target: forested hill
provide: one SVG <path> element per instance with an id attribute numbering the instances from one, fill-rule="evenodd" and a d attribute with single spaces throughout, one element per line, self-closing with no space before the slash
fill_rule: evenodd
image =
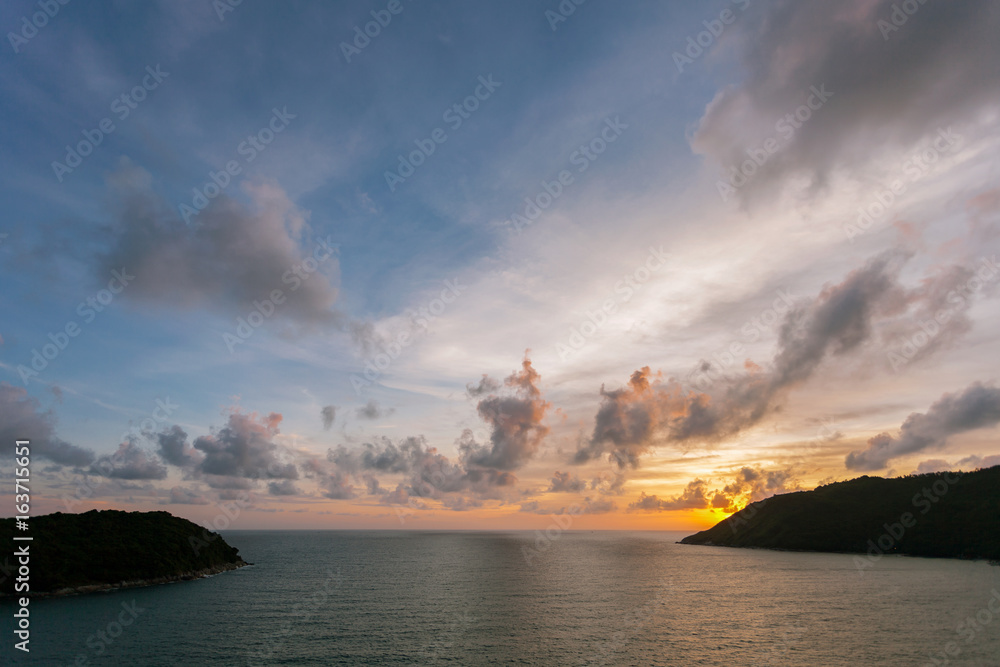
<path id="1" fill-rule="evenodd" d="M 812 551 L 902 554 L 920 556 L 1000 560 L 1000 466 L 968 473 L 937 473 L 888 479 L 867 476 L 823 486 L 811 491 L 784 494 L 754 503 L 709 529 L 684 538 L 681 543 L 688 544 Z"/>
<path id="2" fill-rule="evenodd" d="M 112 510 L 92 511 L 80 514 L 57 513 L 29 518 L 27 531 L 15 530 L 15 519 L 0 519 L 0 539 L 5 546 L 5 553 L 0 558 L 0 595 L 14 595 L 18 566 L 14 552 L 27 544 L 29 552 L 29 595 L 67 594 L 196 578 L 248 565 L 239 555 L 238 550 L 229 545 L 218 535 L 192 522 L 164 512 L 129 512 Z M 31 541 L 13 541 L 14 533 L 31 536 Z M 24 595 L 25 591 L 17 590 L 16 595 Z"/>

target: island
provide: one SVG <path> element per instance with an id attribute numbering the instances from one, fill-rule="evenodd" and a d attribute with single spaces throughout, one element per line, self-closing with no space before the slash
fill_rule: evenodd
<path id="1" fill-rule="evenodd" d="M 753 503 L 707 530 L 683 538 L 680 544 L 866 554 L 868 561 L 889 554 L 931 557 L 1000 560 L 1000 465 L 967 473 L 953 472 L 913 475 L 889 479 L 867 476 L 821 486 L 814 490 L 778 495 Z"/>
<path id="2" fill-rule="evenodd" d="M 250 565 L 240 557 L 237 549 L 227 544 L 221 536 L 187 520 L 163 511 L 147 512 L 129 512 L 113 510 L 93 510 L 77 514 L 57 513 L 29 518 L 27 531 L 16 530 L 14 518 L 0 519 L 0 534 L 8 560 L 0 561 L 0 596 L 48 597 L 195 579 Z M 27 544 L 29 549 L 30 569 L 29 591 L 16 590 L 17 557 L 11 555 Z M 31 541 L 13 540 L 14 535 L 32 537 Z"/>

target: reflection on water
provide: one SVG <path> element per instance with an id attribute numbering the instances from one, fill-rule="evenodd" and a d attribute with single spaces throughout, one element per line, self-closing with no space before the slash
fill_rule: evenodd
<path id="1" fill-rule="evenodd" d="M 953 665 L 1000 665 L 1000 591 L 1000 568 L 963 561 L 886 557 L 860 575 L 850 555 L 790 553 L 677 545 L 678 533 L 565 533 L 530 560 L 524 554 L 534 546 L 535 533 L 297 532 L 229 532 L 225 536 L 254 566 L 201 581 L 32 603 L 32 654 L 15 657 L 14 664 L 69 665 L 83 655 L 86 665 L 502 665 L 921 665 L 948 658 Z M 125 602 L 143 609 L 126 628 L 113 625 Z"/>

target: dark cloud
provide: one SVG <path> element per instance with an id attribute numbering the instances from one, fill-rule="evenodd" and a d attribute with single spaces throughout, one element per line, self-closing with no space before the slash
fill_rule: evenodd
<path id="1" fill-rule="evenodd" d="M 603 473 L 592 479 L 589 489 L 597 491 L 602 495 L 622 495 L 624 492 L 624 487 L 626 480 L 625 475 L 619 472 Z"/>
<path id="2" fill-rule="evenodd" d="M 334 278 L 339 267 L 334 245 L 323 239 L 332 250 L 324 250 L 318 241 L 309 239 L 308 214 L 298 210 L 278 187 L 267 184 L 245 187 L 255 206 L 252 211 L 223 194 L 216 198 L 189 225 L 179 218 L 175 209 L 153 193 L 149 173 L 125 161 L 120 170 L 108 178 L 118 204 L 117 216 L 109 231 L 112 239 L 112 249 L 102 258 L 99 276 L 105 282 L 110 271 L 117 270 L 136 276 L 122 293 L 124 299 L 179 308 L 208 308 L 245 316 L 277 290 L 282 290 L 286 299 L 275 311 L 281 318 L 307 325 L 329 323 L 340 324 L 340 316 L 332 309 L 337 296 Z M 315 261 L 330 252 L 328 257 L 317 265 Z"/>
<path id="3" fill-rule="evenodd" d="M 382 488 L 378 479 L 373 475 L 364 475 L 363 479 L 365 483 L 367 491 L 369 495 L 380 495 L 388 493 L 388 490 Z"/>
<path id="4" fill-rule="evenodd" d="M 615 511 L 618 507 L 614 501 L 607 499 L 594 499 L 587 497 L 579 514 L 603 514 Z"/>
<path id="5" fill-rule="evenodd" d="M 456 495 L 446 497 L 442 499 L 442 504 L 449 509 L 453 511 L 467 511 L 471 509 L 475 509 L 483 506 L 483 501 L 473 496 Z"/>
<path id="6" fill-rule="evenodd" d="M 737 51 L 747 71 L 739 84 L 723 88 L 708 106 L 692 139 L 694 151 L 714 158 L 725 170 L 748 159 L 747 150 L 759 148 L 767 137 L 779 138 L 781 150 L 770 157 L 740 192 L 741 196 L 765 192 L 793 177 L 804 178 L 814 189 L 826 185 L 833 170 L 863 166 L 880 147 L 904 148 L 951 125 L 981 121 L 984 110 L 994 108 L 1000 87 L 1000 39 L 1000 8 L 991 0 L 965 0 L 961 2 L 921 2 L 913 16 L 901 12 L 898 0 L 847 0 L 840 2 L 806 2 L 777 0 L 748 13 L 727 35 L 738 38 Z M 789 137 L 776 132 L 776 123 L 805 103 L 812 87 L 824 87 L 834 95 Z M 892 20 L 906 19 L 897 31 Z"/>
<path id="7" fill-rule="evenodd" d="M 328 451 L 327 460 L 336 467 L 337 487 L 345 487 L 352 477 L 363 480 L 370 493 L 383 493 L 376 480 L 365 473 L 403 474 L 405 480 L 396 489 L 383 498 L 383 502 L 392 503 L 394 499 L 401 499 L 404 504 L 410 496 L 443 499 L 449 494 L 471 491 L 485 497 L 495 497 L 498 488 L 514 486 L 517 478 L 509 472 L 480 468 L 468 468 L 461 462 L 455 462 L 428 445 L 423 436 L 405 438 L 395 442 L 386 436 L 364 444 L 359 449 L 349 450 L 342 445 Z"/>
<path id="8" fill-rule="evenodd" d="M 536 452 L 549 429 L 541 423 L 550 404 L 543 400 L 537 384 L 541 376 L 532 367 L 530 359 L 524 358 L 521 370 L 513 373 L 503 382 L 509 393 L 501 395 L 490 395 L 479 402 L 477 408 L 479 415 L 491 428 L 489 444 L 480 444 L 467 438 L 461 445 L 463 459 L 467 466 L 500 470 L 515 470 L 529 460 Z M 488 381 L 484 377 L 479 386 Z"/>
<path id="9" fill-rule="evenodd" d="M 710 507 L 710 502 L 706 495 L 707 484 L 704 480 L 696 479 L 688 484 L 682 494 L 674 498 L 662 499 L 655 495 L 648 495 L 644 492 L 641 492 L 639 499 L 628 505 L 628 511 L 660 511 L 690 509 L 702 509 Z"/>
<path id="10" fill-rule="evenodd" d="M 548 492 L 579 492 L 584 491 L 587 487 L 586 483 L 568 472 L 564 473 L 555 470 L 551 482 Z"/>
<path id="11" fill-rule="evenodd" d="M 945 394 L 924 413 L 913 413 L 905 420 L 896 436 L 882 433 L 870 439 L 867 448 L 851 452 L 844 462 L 849 470 L 865 471 L 884 469 L 892 459 L 930 449 L 941 449 L 946 445 L 949 437 L 972 430 L 994 426 L 1000 422 L 1000 388 L 974 383 L 959 394 Z"/>
<path id="12" fill-rule="evenodd" d="M 592 435 L 580 444 L 572 462 L 582 463 L 608 453 L 609 460 L 620 468 L 637 467 L 640 457 L 658 444 L 714 443 L 753 426 L 775 410 L 790 389 L 811 379 L 824 361 L 854 353 L 873 340 L 884 343 L 899 330 L 912 331 L 922 314 L 931 313 L 954 294 L 955 281 L 965 274 L 957 270 L 943 270 L 926 277 L 915 289 L 907 289 L 897 280 L 908 256 L 891 250 L 872 259 L 867 265 L 850 273 L 841 283 L 825 286 L 814 299 L 791 305 L 780 326 L 776 354 L 765 369 L 747 360 L 744 374 L 720 375 L 710 386 L 711 394 L 684 388 L 676 379 L 665 380 L 646 366 L 634 372 L 626 387 L 611 390 L 601 387 L 602 402 L 598 410 Z M 954 325 L 942 327 L 938 334 L 942 343 L 950 342 L 967 329 L 960 309 L 952 315 Z"/>
<path id="13" fill-rule="evenodd" d="M 1000 465 L 1000 455 L 990 455 L 983 457 L 972 455 L 962 459 L 957 462 L 956 467 L 960 469 L 969 470 L 984 469 Z"/>
<path id="14" fill-rule="evenodd" d="M 285 496 L 298 495 L 300 492 L 291 479 L 284 479 L 279 481 L 270 482 L 268 486 L 269 494 L 277 496 Z"/>
<path id="15" fill-rule="evenodd" d="M 165 479 L 167 475 L 167 468 L 160 461 L 148 454 L 133 442 L 125 442 L 120 445 L 118 451 L 110 455 L 102 456 L 95 461 L 91 468 L 92 473 L 111 478 L 131 480 L 156 480 Z"/>
<path id="16" fill-rule="evenodd" d="M 194 449 L 187 444 L 187 433 L 180 427 L 175 425 L 156 435 L 158 446 L 158 453 L 163 460 L 172 465 L 185 468 L 197 465 L 203 458 L 202 453 Z"/>
<path id="17" fill-rule="evenodd" d="M 326 476 L 321 483 L 325 490 L 324 496 L 333 499 L 351 499 L 357 496 L 349 475 L 338 471 Z"/>
<path id="18" fill-rule="evenodd" d="M 619 508 L 614 501 L 607 499 L 594 499 L 586 496 L 582 504 L 561 507 L 556 510 L 543 509 L 537 501 L 520 502 L 519 511 L 529 513 L 553 516 L 595 514 L 603 514 L 615 511 Z"/>
<path id="19" fill-rule="evenodd" d="M 283 417 L 277 413 L 271 413 L 265 418 L 258 418 L 257 413 L 245 414 L 234 412 L 229 417 L 227 425 L 212 435 L 196 438 L 194 448 L 204 453 L 204 458 L 196 468 L 197 472 L 207 475 L 255 479 L 297 479 L 299 475 L 295 463 L 281 461 L 279 457 L 285 450 L 272 440 L 279 432 L 278 426 Z"/>
<path id="20" fill-rule="evenodd" d="M 478 384 L 474 384 L 470 383 L 466 385 L 467 395 L 474 398 L 489 394 L 498 390 L 502 386 L 500 382 L 490 377 L 486 374 L 483 374 Z"/>
<path id="21" fill-rule="evenodd" d="M 56 419 L 55 414 L 50 410 L 42 411 L 37 400 L 29 395 L 25 389 L 0 382 L 0 442 L 9 443 L 11 448 L 16 440 L 30 440 L 32 455 L 63 465 L 83 467 L 92 463 L 95 457 L 92 451 L 73 445 L 59 438 L 55 433 Z"/>
<path id="22" fill-rule="evenodd" d="M 336 406 L 332 405 L 326 405 L 321 410 L 321 416 L 323 423 L 324 430 L 330 430 L 335 420 L 336 410 Z"/>
<path id="23" fill-rule="evenodd" d="M 524 358 L 521 370 L 511 374 L 502 385 L 485 377 L 478 386 L 503 391 L 483 398 L 478 405 L 479 414 L 491 427 L 490 443 L 480 444 L 467 428 L 455 442 L 460 455 L 454 461 L 429 445 L 422 436 L 404 438 L 396 441 L 386 437 L 377 438 L 357 448 L 349 449 L 342 445 L 330 449 L 326 457 L 333 470 L 326 470 L 317 461 L 315 474 L 321 477 L 337 497 L 352 497 L 358 493 L 353 486 L 363 484 L 369 495 L 379 495 L 383 504 L 405 504 L 415 497 L 434 499 L 450 509 L 467 509 L 486 499 L 506 499 L 518 481 L 513 472 L 533 456 L 549 429 L 540 423 L 549 405 L 542 398 L 537 385 L 539 377 L 528 358 Z M 381 487 L 376 474 L 400 475 L 403 479 L 392 492 Z M 367 407 L 371 414 L 383 412 L 372 400 Z M 581 491 L 585 485 L 578 481 Z"/>
<path id="24" fill-rule="evenodd" d="M 374 399 L 370 399 L 365 405 L 356 409 L 355 413 L 359 418 L 367 420 L 376 420 L 393 413 L 395 409 L 383 409 Z"/>

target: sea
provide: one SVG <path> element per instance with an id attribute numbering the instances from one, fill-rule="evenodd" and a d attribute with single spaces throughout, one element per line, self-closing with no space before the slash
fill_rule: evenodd
<path id="1" fill-rule="evenodd" d="M 1000 568 L 984 562 L 887 556 L 871 560 L 853 555 L 767 551 L 676 544 L 683 532 L 533 532 L 227 531 L 222 534 L 253 566 L 194 581 L 30 602 L 30 653 L 13 650 L 11 601 L 2 604 L 4 636 L 0 664 L 61 666 L 142 666 L 511 665 L 578 666 L 601 665 L 797 666 L 868 665 L 1000 665 Z"/>

